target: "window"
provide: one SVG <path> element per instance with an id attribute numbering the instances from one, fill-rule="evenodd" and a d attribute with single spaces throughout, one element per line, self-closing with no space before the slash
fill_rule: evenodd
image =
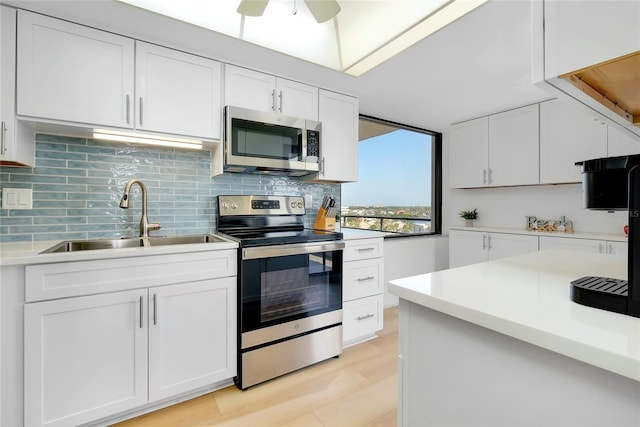
<path id="1" fill-rule="evenodd" d="M 441 232 L 441 148 L 442 134 L 386 121 L 366 116 L 360 116 L 359 175 L 358 182 L 343 184 L 341 191 L 341 208 L 340 219 L 341 227 L 383 231 L 399 235 L 432 234 Z"/>

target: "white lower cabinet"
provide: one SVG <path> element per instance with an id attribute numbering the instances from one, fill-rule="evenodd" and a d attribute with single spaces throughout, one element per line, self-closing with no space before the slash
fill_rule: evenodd
<path id="1" fill-rule="evenodd" d="M 539 245 L 540 250 L 551 249 L 568 249 L 596 253 L 608 254 L 618 256 L 627 256 L 628 245 L 627 242 L 612 241 L 591 239 L 586 239 L 559 237 L 540 236 Z"/>
<path id="2" fill-rule="evenodd" d="M 232 378 L 236 373 L 236 286 L 234 250 L 224 255 L 217 255 L 217 259 L 230 259 L 228 277 L 211 277 L 188 281 L 175 281 L 169 285 L 25 303 L 25 425 L 33 426 L 76 425 L 91 422 L 150 404 L 188 393 Z M 68 286 L 86 287 L 87 291 L 111 269 L 105 267 L 99 275 L 88 271 L 78 274 L 79 263 L 67 263 L 69 271 L 58 274 L 66 277 Z M 59 271 L 60 264 L 51 264 L 51 271 L 41 264 L 27 277 L 26 286 L 40 287 Z M 140 280 L 149 273 L 153 263 L 139 259 Z M 135 262 L 130 259 L 114 261 Z M 155 257 L 166 261 L 166 256 Z"/>
<path id="3" fill-rule="evenodd" d="M 538 236 L 533 236 L 503 233 L 492 233 L 476 231 L 450 230 L 449 237 L 449 266 L 452 268 L 521 254 L 538 251 Z"/>
<path id="4" fill-rule="evenodd" d="M 343 275 L 343 344 L 347 346 L 376 336 L 375 333 L 383 328 L 384 290 L 384 269 L 383 254 L 384 238 L 368 238 L 364 239 L 345 240 Z"/>

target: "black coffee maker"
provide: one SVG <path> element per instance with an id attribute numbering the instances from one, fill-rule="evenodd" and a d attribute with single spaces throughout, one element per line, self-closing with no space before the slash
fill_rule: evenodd
<path id="1" fill-rule="evenodd" d="M 633 316 L 640 317 L 640 155 L 631 155 L 587 160 L 575 164 L 581 166 L 584 195 L 584 207 L 588 209 L 605 210 L 628 210 L 628 280 L 591 276 L 583 277 L 571 282 L 571 298 L 575 303 Z"/>

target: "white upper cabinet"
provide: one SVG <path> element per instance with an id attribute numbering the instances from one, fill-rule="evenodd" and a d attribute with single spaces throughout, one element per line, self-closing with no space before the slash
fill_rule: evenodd
<path id="1" fill-rule="evenodd" d="M 110 33 L 24 11 L 19 11 L 17 65 L 17 114 L 23 117 L 76 123 L 87 127 L 100 126 L 114 127 L 214 139 L 221 139 L 221 63 L 209 59 L 123 37 Z"/>
<path id="2" fill-rule="evenodd" d="M 583 111 L 581 107 L 564 103 L 558 100 L 550 100 L 540 104 L 540 183 L 547 184 L 581 182 L 582 178 L 579 166 L 575 166 L 575 162 L 607 156 L 607 125 Z"/>
<path id="3" fill-rule="evenodd" d="M 459 188 L 478 187 L 487 185 L 488 176 L 489 150 L 488 116 L 480 118 L 456 124 L 451 127 L 450 142 L 450 186 L 453 188 Z"/>
<path id="4" fill-rule="evenodd" d="M 15 111 L 16 39 L 16 23 L 17 17 L 16 10 L 11 8 L 0 5 L 0 164 L 16 166 L 33 166 L 35 162 L 35 134 L 28 124 L 16 121 Z"/>
<path id="5" fill-rule="evenodd" d="M 358 154 L 359 132 L 359 103 L 357 98 L 320 89 L 319 98 L 319 120 L 322 124 L 321 137 L 321 162 L 319 174 L 313 175 L 313 179 L 324 181 L 351 182 L 358 180 Z"/>
<path id="6" fill-rule="evenodd" d="M 132 106 L 134 93 L 134 41 L 128 38 L 36 14 L 20 10 L 18 14 L 17 68 L 17 114 L 21 116 L 107 126 L 133 128 Z"/>
<path id="7" fill-rule="evenodd" d="M 493 186 L 520 185 L 535 184 L 539 183 L 539 119 L 538 104 L 524 107 L 489 116 L 489 164 L 488 185 Z"/>
<path id="8" fill-rule="evenodd" d="M 318 88 L 293 81 L 279 78 L 271 75 L 248 69 L 226 64 L 225 69 L 225 104 L 254 110 L 270 112 L 318 121 Z"/>
<path id="9" fill-rule="evenodd" d="M 136 42 L 136 129 L 215 139 L 220 139 L 221 117 L 221 64 L 213 60 L 142 42 Z"/>
<path id="10" fill-rule="evenodd" d="M 551 78 L 640 50 L 640 2 L 625 0 L 604 0 L 582 1 L 545 0 L 544 5 L 545 29 L 545 78 Z"/>
<path id="11" fill-rule="evenodd" d="M 469 188 L 476 187 L 538 184 L 539 180 L 538 168 L 539 158 L 538 104 L 528 106 L 456 124 L 451 129 L 450 160 L 450 184 L 452 188 Z"/>
<path id="12" fill-rule="evenodd" d="M 635 154 L 640 154 L 640 137 L 633 136 L 626 130 L 614 125 L 609 125 L 607 128 L 607 147 L 608 157 Z"/>

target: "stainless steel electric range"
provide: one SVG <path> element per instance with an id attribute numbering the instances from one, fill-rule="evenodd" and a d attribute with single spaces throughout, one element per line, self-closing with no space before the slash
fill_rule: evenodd
<path id="1" fill-rule="evenodd" d="M 251 386 L 338 355 L 342 354 L 342 265 L 344 244 L 341 233 L 304 228 L 304 197 L 288 196 L 240 195 L 236 196 L 218 196 L 218 213 L 217 230 L 220 235 L 238 241 L 238 374 L 235 380 L 237 386 L 243 390 Z"/>

